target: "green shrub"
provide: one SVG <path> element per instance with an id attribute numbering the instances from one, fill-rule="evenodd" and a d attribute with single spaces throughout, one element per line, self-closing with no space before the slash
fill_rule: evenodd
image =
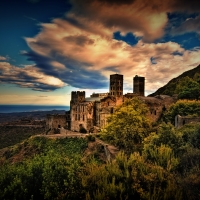
<path id="1" fill-rule="evenodd" d="M 96 139 L 93 135 L 88 135 L 87 137 L 88 141 L 94 142 Z"/>

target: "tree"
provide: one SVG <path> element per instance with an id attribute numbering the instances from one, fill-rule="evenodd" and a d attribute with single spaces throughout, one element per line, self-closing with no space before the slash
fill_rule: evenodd
<path id="1" fill-rule="evenodd" d="M 179 149 L 182 147 L 183 143 L 182 134 L 177 131 L 176 130 L 172 124 L 168 123 L 169 124 L 163 123 L 161 123 L 157 131 L 157 133 L 151 133 L 144 141 L 144 151 L 149 151 L 152 149 L 154 149 L 162 146 L 163 145 L 172 149 L 175 154 L 175 155 L 179 154 L 181 150 Z"/>
<path id="2" fill-rule="evenodd" d="M 135 150 L 140 150 L 142 145 L 143 138 L 147 136 L 148 134 L 148 130 L 150 127 L 150 123 L 148 119 L 146 118 L 147 108 L 145 104 L 138 98 L 133 98 L 133 99 L 125 101 L 122 105 L 118 107 L 114 113 L 115 114 L 112 114 L 108 120 L 108 124 L 102 136 L 103 139 L 107 140 L 122 149 L 129 153 Z"/>
<path id="3" fill-rule="evenodd" d="M 200 101 L 188 100 L 179 100 L 174 104 L 172 104 L 168 111 L 164 114 L 164 121 L 167 122 L 172 122 L 170 123 L 174 124 L 175 116 L 179 114 L 179 115 L 184 116 L 200 116 Z"/>
<path id="4" fill-rule="evenodd" d="M 200 96 L 200 87 L 199 83 L 191 78 L 190 79 L 187 75 L 187 77 L 185 77 L 179 81 L 176 87 L 175 92 L 177 95 L 178 93 L 178 98 L 181 99 L 189 99 L 193 100 L 194 99 L 198 100 Z M 199 80 L 198 75 L 196 75 L 196 80 Z"/>

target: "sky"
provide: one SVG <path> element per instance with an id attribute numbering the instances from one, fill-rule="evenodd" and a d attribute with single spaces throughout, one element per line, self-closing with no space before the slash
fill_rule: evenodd
<path id="1" fill-rule="evenodd" d="M 69 105 L 72 91 L 86 91 L 86 96 L 100 92 L 109 92 L 109 82 L 110 74 L 124 74 L 124 93 L 133 92 L 133 77 L 136 75 L 145 77 L 145 95 L 151 94 L 171 80 L 186 71 L 197 67 L 200 63 L 200 0 L 194 0 L 122 0 L 24 0 L 0 0 L 0 104 L 57 105 Z"/>

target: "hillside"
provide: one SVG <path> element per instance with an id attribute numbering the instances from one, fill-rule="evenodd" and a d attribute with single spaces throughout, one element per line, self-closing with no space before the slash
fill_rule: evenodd
<path id="1" fill-rule="evenodd" d="M 155 92 L 149 95 L 147 95 L 152 97 L 154 96 L 163 94 L 172 96 L 173 95 L 175 94 L 176 84 L 177 86 L 178 82 L 180 82 L 183 78 L 188 77 L 192 79 L 194 79 L 195 74 L 199 73 L 200 75 L 200 66 L 199 64 L 196 68 L 189 70 L 183 73 L 179 76 L 175 78 L 174 78 L 167 83 L 167 84 L 160 88 Z"/>
<path id="2" fill-rule="evenodd" d="M 39 127 L 21 126 L 0 126 L 0 149 L 13 145 L 17 144 L 17 143 L 21 142 L 26 139 L 27 139 L 31 136 L 39 134 L 44 134 L 45 130 L 45 128 L 43 127 Z"/>
<path id="3" fill-rule="evenodd" d="M 12 146 L 0 149 L 0 199 L 29 199 L 36 200 L 40 199 L 53 200 L 51 199 L 67 200 L 86 199 L 84 200 L 101 199 L 124 199 L 129 200 L 136 199 L 150 200 L 148 199 L 179 200 L 198 200 L 200 195 L 200 172 L 199 168 L 200 152 L 200 123 L 192 124 L 186 124 L 179 129 L 175 129 L 173 125 L 169 123 L 161 123 L 152 129 L 148 121 L 145 117 L 145 108 L 143 103 L 138 99 L 125 102 L 112 116 L 109 123 L 104 132 L 98 134 L 96 140 L 93 134 L 82 134 L 81 137 L 74 136 L 69 138 L 69 134 L 61 138 L 55 135 L 49 139 L 49 135 L 33 136 Z M 120 150 L 113 160 L 109 151 L 110 144 L 114 144 Z M 198 101 L 193 108 L 188 111 L 188 106 L 182 111 L 193 112 L 191 114 L 199 112 Z M 168 118 L 174 114 L 173 111 Z"/>

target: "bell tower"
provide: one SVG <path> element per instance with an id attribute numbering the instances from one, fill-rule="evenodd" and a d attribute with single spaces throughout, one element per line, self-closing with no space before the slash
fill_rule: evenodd
<path id="1" fill-rule="evenodd" d="M 133 93 L 135 93 L 139 95 L 140 96 L 144 96 L 145 88 L 145 77 L 139 77 L 137 74 L 133 79 Z"/>
<path id="2" fill-rule="evenodd" d="M 114 75 L 110 75 L 110 95 L 115 96 L 123 96 L 123 75 L 117 74 L 112 74 Z"/>

